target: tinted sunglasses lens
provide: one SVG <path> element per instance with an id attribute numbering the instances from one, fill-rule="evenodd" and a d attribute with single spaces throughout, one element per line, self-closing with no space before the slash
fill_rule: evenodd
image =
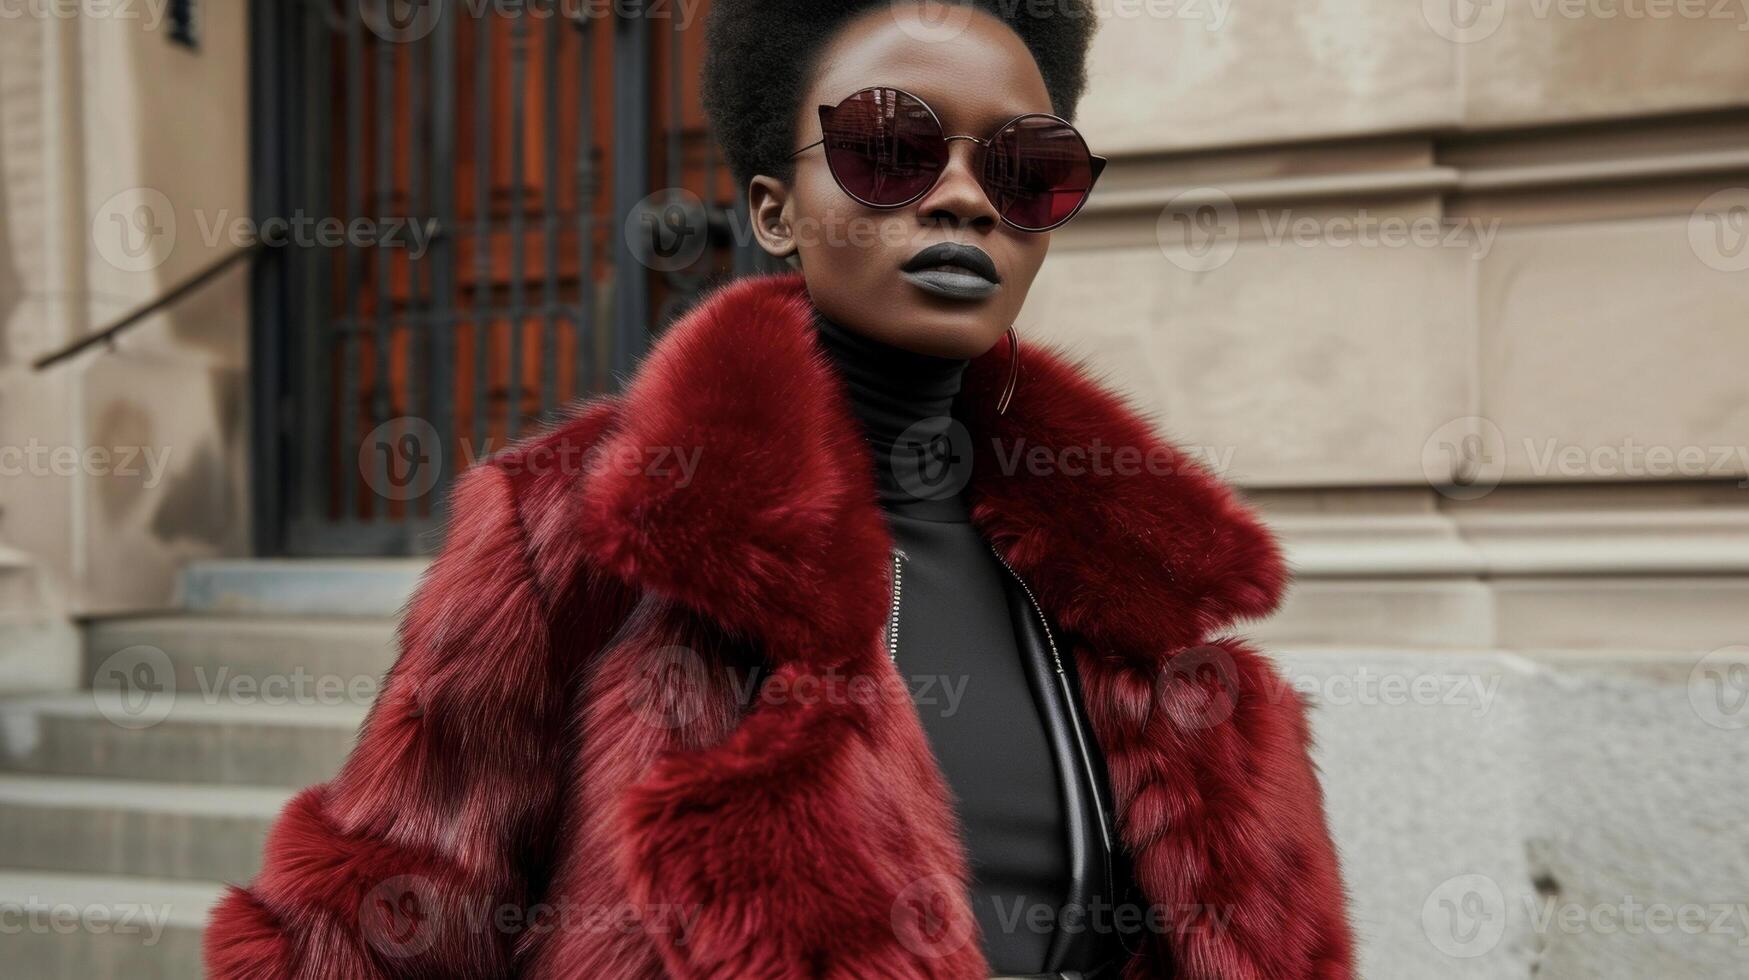
<path id="1" fill-rule="evenodd" d="M 1051 116 L 1020 116 L 992 138 L 986 157 L 985 188 L 999 212 L 1017 227 L 1043 231 L 1067 220 L 1090 193 L 1096 174 L 1092 156 L 1083 138 L 1073 126 Z"/>
<path id="2" fill-rule="evenodd" d="M 938 122 L 924 102 L 891 88 L 871 88 L 853 94 L 821 115 L 826 160 L 836 180 L 847 193 L 868 205 L 890 206 L 906 203 L 930 188 L 945 164 L 946 148 Z"/>

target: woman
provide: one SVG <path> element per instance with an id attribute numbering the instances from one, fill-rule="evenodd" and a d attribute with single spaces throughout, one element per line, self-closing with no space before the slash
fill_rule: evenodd
<path id="1" fill-rule="evenodd" d="M 1273 609 L 1286 581 L 1276 545 L 1253 516 L 1079 368 L 1011 333 L 1054 228 L 1074 215 L 1103 166 L 1071 126 L 1094 22 L 1088 5 L 716 1 L 709 26 L 705 103 L 731 166 L 746 187 L 758 242 L 796 271 L 738 281 L 711 294 L 664 336 L 622 396 L 601 399 L 463 475 L 447 543 L 410 604 L 397 663 L 341 774 L 295 798 L 275 826 L 259 878 L 225 898 L 208 929 L 208 966 L 220 977 L 988 977 L 991 973 L 1143 977 L 1349 977 L 1352 958 L 1341 887 L 1298 699 L 1254 650 L 1220 630 Z"/>

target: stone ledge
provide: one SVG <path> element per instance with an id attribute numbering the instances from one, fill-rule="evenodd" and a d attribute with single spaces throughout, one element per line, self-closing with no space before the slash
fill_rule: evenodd
<path id="1" fill-rule="evenodd" d="M 428 563 L 420 559 L 245 559 L 196 561 L 184 568 L 178 587 L 179 607 L 187 612 L 266 615 L 398 616 Z"/>
<path id="2" fill-rule="evenodd" d="M 1592 509 L 1496 511 L 1456 509 L 1408 514 L 1346 515 L 1285 515 L 1271 518 L 1297 576 L 1311 578 L 1490 575 L 1497 576 L 1664 574 L 1749 574 L 1749 509 Z"/>

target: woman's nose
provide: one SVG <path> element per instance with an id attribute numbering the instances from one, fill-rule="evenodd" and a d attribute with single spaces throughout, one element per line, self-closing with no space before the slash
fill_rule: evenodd
<path id="1" fill-rule="evenodd" d="M 974 225 L 994 225 L 1000 217 L 979 180 L 982 146 L 974 140 L 965 138 L 949 140 L 949 159 L 941 175 L 930 189 L 916 204 L 920 218 L 926 220 L 939 220 Z"/>

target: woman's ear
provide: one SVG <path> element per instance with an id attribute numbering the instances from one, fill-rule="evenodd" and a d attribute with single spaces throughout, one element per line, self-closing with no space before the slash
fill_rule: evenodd
<path id="1" fill-rule="evenodd" d="M 752 178 L 749 184 L 747 199 L 753 234 L 762 248 L 769 254 L 778 258 L 792 259 L 797 255 L 798 247 L 792 221 L 790 192 L 785 183 L 773 177 L 759 175 Z"/>

